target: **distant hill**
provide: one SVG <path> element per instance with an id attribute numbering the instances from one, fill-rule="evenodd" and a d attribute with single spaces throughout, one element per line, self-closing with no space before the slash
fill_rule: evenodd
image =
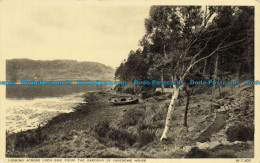
<path id="1" fill-rule="evenodd" d="M 76 80 L 80 79 L 85 80 L 112 80 L 114 77 L 114 69 L 111 67 L 100 63 L 94 62 L 79 62 L 75 60 L 41 60 L 19 59 L 12 59 L 6 61 L 6 80 L 13 80 L 17 81 L 24 80 Z"/>

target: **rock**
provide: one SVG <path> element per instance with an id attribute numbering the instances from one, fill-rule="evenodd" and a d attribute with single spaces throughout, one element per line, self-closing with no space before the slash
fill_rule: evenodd
<path id="1" fill-rule="evenodd" d="M 196 142 L 196 146 L 200 149 L 208 149 L 209 147 L 209 143 L 205 142 L 205 143 Z"/>
<path id="2" fill-rule="evenodd" d="M 195 146 L 184 146 L 183 149 L 184 152 L 187 153 Z"/>
<path id="3" fill-rule="evenodd" d="M 249 112 L 252 113 L 254 112 L 254 107 L 249 107 Z"/>
<path id="4" fill-rule="evenodd" d="M 218 100 L 214 99 L 212 99 L 212 102 L 217 103 L 218 103 Z"/>
<path id="5" fill-rule="evenodd" d="M 214 102 L 215 103 L 211 103 L 211 109 L 219 109 L 220 107 L 220 105 L 219 104 Z"/>
<path id="6" fill-rule="evenodd" d="M 240 141 L 237 141 L 233 142 L 233 144 L 242 144 L 244 142 Z"/>
<path id="7" fill-rule="evenodd" d="M 234 109 L 234 112 L 238 112 L 242 110 L 240 109 L 242 108 L 238 107 Z"/>
<path id="8" fill-rule="evenodd" d="M 253 147 L 254 143 L 253 141 L 247 141 L 247 145 L 248 143 L 251 147 L 252 145 Z"/>
<path id="9" fill-rule="evenodd" d="M 225 140 L 220 143 L 223 145 L 232 145 L 234 144 L 226 140 Z"/>
<path id="10" fill-rule="evenodd" d="M 238 119 L 239 118 L 244 115 L 243 114 L 242 112 L 238 112 L 237 115 Z"/>
<path id="11" fill-rule="evenodd" d="M 224 107 L 227 111 L 231 109 L 230 108 L 228 105 L 224 105 Z"/>
<path id="12" fill-rule="evenodd" d="M 210 142 L 209 145 L 209 149 L 212 149 L 220 145 L 221 145 L 221 143 L 217 141 L 213 141 L 215 142 Z"/>
<path id="13" fill-rule="evenodd" d="M 231 107 L 235 108 L 239 106 L 240 105 L 235 102 L 233 102 L 232 104 L 231 102 Z"/>
<path id="14" fill-rule="evenodd" d="M 225 100 L 223 99 L 219 99 L 218 102 L 219 105 L 222 106 L 225 104 Z"/>
<path id="15" fill-rule="evenodd" d="M 78 139 L 78 135 L 73 135 L 73 139 Z"/>
<path id="16" fill-rule="evenodd" d="M 195 128 L 195 126 L 193 126 L 189 128 L 188 131 L 190 132 L 194 130 Z"/>
<path id="17" fill-rule="evenodd" d="M 220 111 L 222 112 L 226 111 L 225 107 L 223 106 L 221 106 Z"/>

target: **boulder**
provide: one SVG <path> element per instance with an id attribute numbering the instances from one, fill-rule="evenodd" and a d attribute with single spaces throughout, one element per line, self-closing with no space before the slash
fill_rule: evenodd
<path id="1" fill-rule="evenodd" d="M 226 140 L 225 140 L 220 143 L 223 145 L 232 145 L 234 144 Z"/>
<path id="2" fill-rule="evenodd" d="M 223 106 L 221 106 L 219 111 L 222 112 L 226 111 L 225 107 Z"/>
<path id="3" fill-rule="evenodd" d="M 187 153 L 195 146 L 184 146 L 183 149 L 184 152 Z"/>
<path id="4" fill-rule="evenodd" d="M 225 104 L 225 100 L 223 99 L 219 99 L 218 102 L 219 105 L 222 106 Z"/>
<path id="5" fill-rule="evenodd" d="M 212 149 L 220 145 L 221 145 L 221 143 L 217 141 L 213 141 L 215 142 L 210 142 L 209 145 L 209 149 Z"/>
<path id="6" fill-rule="evenodd" d="M 244 142 L 240 141 L 234 141 L 233 144 L 242 144 Z"/>
<path id="7" fill-rule="evenodd" d="M 254 143 L 253 141 L 247 141 L 247 145 L 248 143 L 251 147 L 252 145 L 253 147 Z"/>
<path id="8" fill-rule="evenodd" d="M 196 142 L 196 146 L 200 149 L 203 150 L 204 149 L 208 149 L 209 147 L 209 143 L 207 142 L 202 143 L 198 142 Z"/>
<path id="9" fill-rule="evenodd" d="M 225 104 L 224 107 L 227 111 L 231 109 L 228 105 Z"/>
<path id="10" fill-rule="evenodd" d="M 188 130 L 189 132 L 194 131 L 195 127 L 196 126 L 191 126 L 193 127 L 189 127 Z"/>

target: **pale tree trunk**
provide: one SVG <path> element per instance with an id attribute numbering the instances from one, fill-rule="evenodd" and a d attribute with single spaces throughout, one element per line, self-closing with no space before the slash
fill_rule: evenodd
<path id="1" fill-rule="evenodd" d="M 166 140 L 167 140 L 168 136 L 169 128 L 170 130 L 170 125 L 172 117 L 172 112 L 174 111 L 175 107 L 175 103 L 178 97 L 179 93 L 179 88 L 176 88 L 175 84 L 174 86 L 174 90 L 173 95 L 171 99 L 167 114 L 165 125 L 165 127 L 162 135 L 160 139 L 161 141 Z"/>
<path id="2" fill-rule="evenodd" d="M 170 130 L 170 125 L 172 117 L 172 112 L 174 111 L 175 107 L 175 103 L 179 95 L 179 91 L 185 86 L 183 85 L 178 87 L 174 86 L 173 93 L 168 110 L 165 123 L 165 127 L 162 135 L 160 139 L 161 141 L 166 140 L 167 140 L 168 136 L 169 128 Z M 217 47 L 216 49 L 206 56 L 199 59 L 195 61 L 196 57 L 200 55 L 203 50 L 207 47 L 207 42 L 205 45 L 202 49 L 201 51 L 194 55 L 194 56 L 191 63 L 183 75 L 180 79 L 180 81 L 183 81 L 190 71 L 194 65 L 205 59 L 206 59 L 213 55 L 218 51 L 226 48 L 232 45 L 242 41 L 246 39 L 244 38 L 242 39 L 231 43 L 225 46 L 222 46 L 222 45 L 225 40 L 229 35 L 224 39 L 223 39 Z M 217 58 L 216 63 L 218 60 L 218 55 Z"/>
<path id="3" fill-rule="evenodd" d="M 161 81 L 164 82 L 163 72 L 163 68 L 161 71 Z M 163 82 L 161 86 L 162 92 L 164 92 L 164 86 Z"/>

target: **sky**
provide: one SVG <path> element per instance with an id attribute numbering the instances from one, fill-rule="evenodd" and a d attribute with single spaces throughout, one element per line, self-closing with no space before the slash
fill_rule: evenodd
<path id="1" fill-rule="evenodd" d="M 81 61 L 90 61 L 99 62 L 114 68 L 118 67 L 122 60 L 126 59 L 130 51 L 138 49 L 138 43 L 145 33 L 144 23 L 144 19 L 148 17 L 150 5 L 141 6 L 135 5 L 117 5 L 110 4 L 108 5 L 104 2 L 100 1 L 93 3 L 87 3 L 80 1 L 39 1 L 35 0 L 21 1 L 14 0 L 12 1 L 2 1 L 0 7 L 0 41 L 1 55 L 7 59 L 20 58 L 27 58 L 35 60 L 70 59 Z"/>

